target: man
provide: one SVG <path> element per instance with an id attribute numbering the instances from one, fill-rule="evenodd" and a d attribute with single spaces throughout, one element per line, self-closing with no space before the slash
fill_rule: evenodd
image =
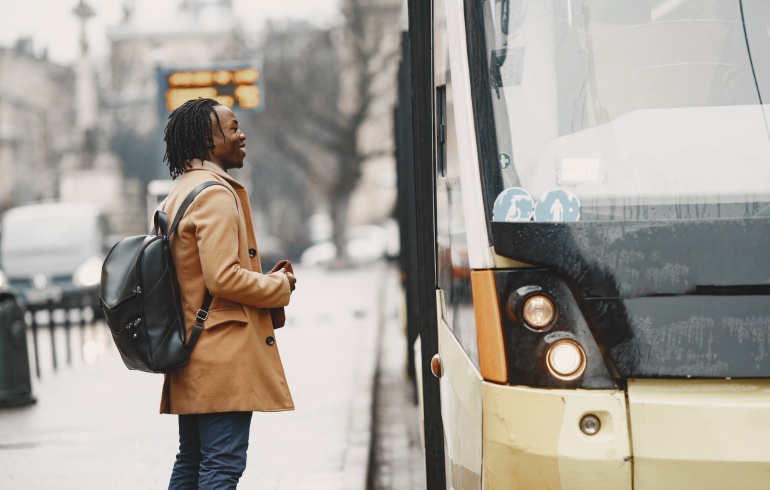
<path id="1" fill-rule="evenodd" d="M 187 364 L 165 376 L 160 413 L 179 414 L 180 445 L 169 486 L 170 490 L 193 489 L 209 490 L 235 489 L 245 467 L 251 416 L 253 411 L 280 411 L 294 408 L 281 363 L 268 308 L 287 306 L 296 281 L 292 274 L 285 271 L 264 275 L 261 270 L 248 195 L 243 186 L 227 174 L 229 169 L 242 168 L 245 155 L 245 137 L 233 112 L 211 99 L 197 99 L 185 103 L 171 114 L 165 132 L 166 152 L 165 156 L 172 178 L 179 178 L 163 205 L 171 222 L 186 196 L 201 183 L 214 180 L 224 184 L 209 187 L 200 193 L 186 212 L 171 240 L 171 249 L 179 284 L 188 337 L 207 288 L 213 298 L 203 330 Z"/>

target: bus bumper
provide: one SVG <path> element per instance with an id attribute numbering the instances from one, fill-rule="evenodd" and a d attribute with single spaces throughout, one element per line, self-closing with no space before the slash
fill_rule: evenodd
<path id="1" fill-rule="evenodd" d="M 622 391 L 548 390 L 483 383 L 483 484 L 485 489 L 569 489 L 700 490 L 734 488 L 750 489 L 769 488 L 770 474 L 770 381 L 702 380 L 629 380 L 627 397 Z M 580 430 L 580 420 L 586 414 L 595 414 L 601 421 L 601 430 L 590 437 Z"/>
<path id="2" fill-rule="evenodd" d="M 770 380 L 629 380 L 628 390 L 633 444 L 635 490 L 697 489 L 701 490 L 734 488 L 749 489 L 770 489 Z"/>
<path id="3" fill-rule="evenodd" d="M 632 461 L 629 440 L 625 394 L 617 390 L 550 390 L 498 385 L 484 382 L 482 386 L 483 412 L 482 446 L 483 456 L 483 485 L 485 489 L 550 489 L 623 490 L 632 488 Z M 597 415 L 601 422 L 601 430 L 593 436 L 586 436 L 580 429 L 580 419 L 587 414 Z"/>

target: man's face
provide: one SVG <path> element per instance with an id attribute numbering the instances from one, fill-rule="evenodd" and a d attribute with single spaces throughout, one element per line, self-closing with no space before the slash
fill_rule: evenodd
<path id="1" fill-rule="evenodd" d="M 246 136 L 240 131 L 236 117 L 230 109 L 224 106 L 220 105 L 214 108 L 219 118 L 219 126 L 216 119 L 212 113 L 212 132 L 215 147 L 209 152 L 209 159 L 226 170 L 234 168 L 242 168 L 246 153 L 245 148 L 245 142 Z"/>

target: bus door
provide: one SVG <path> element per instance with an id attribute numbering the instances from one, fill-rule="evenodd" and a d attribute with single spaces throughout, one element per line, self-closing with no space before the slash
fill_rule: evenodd
<path id="1" fill-rule="evenodd" d="M 434 1 L 434 16 L 435 172 L 437 293 L 439 354 L 442 372 L 440 377 L 441 413 L 444 431 L 445 470 L 448 488 L 475 490 L 481 488 L 482 457 L 481 445 L 482 439 L 481 378 L 478 372 L 478 351 L 473 304 L 463 185 L 461 181 L 454 96 L 453 74 L 450 65 L 446 4 L 443 0 Z"/>

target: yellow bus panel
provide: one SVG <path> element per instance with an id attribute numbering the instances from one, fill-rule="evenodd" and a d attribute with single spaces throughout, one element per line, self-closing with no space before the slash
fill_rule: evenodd
<path id="1" fill-rule="evenodd" d="M 770 380 L 690 380 L 629 380 L 628 391 L 635 466 L 635 490 L 718 490 L 737 488 L 742 490 L 770 488 Z"/>

